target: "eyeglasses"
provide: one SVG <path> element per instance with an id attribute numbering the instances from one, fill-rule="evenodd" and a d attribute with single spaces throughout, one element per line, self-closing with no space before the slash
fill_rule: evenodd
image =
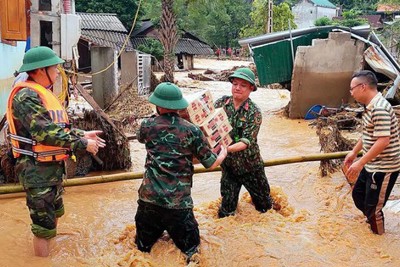
<path id="1" fill-rule="evenodd" d="M 365 83 L 360 83 L 350 88 L 350 92 L 351 92 L 356 88 L 359 86 L 364 84 Z"/>

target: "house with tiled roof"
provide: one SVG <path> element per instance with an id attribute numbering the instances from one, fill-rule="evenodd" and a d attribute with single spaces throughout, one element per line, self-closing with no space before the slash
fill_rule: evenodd
<path id="1" fill-rule="evenodd" d="M 79 61 L 79 71 L 96 73 L 97 72 L 101 73 L 92 76 L 92 87 L 104 94 L 97 97 L 96 102 L 102 107 L 107 106 L 108 102 L 112 100 L 112 97 L 118 94 L 118 85 L 128 84 L 134 81 L 137 86 L 138 92 L 140 95 L 148 93 L 150 88 L 151 59 L 150 55 L 138 52 L 134 49 L 127 30 L 122 23 L 114 13 L 83 13 L 77 12 L 81 19 L 81 35 L 78 43 Z M 101 90 L 94 87 L 103 87 Z M 111 63 L 114 67 L 109 67 Z"/>
<path id="2" fill-rule="evenodd" d="M 182 69 L 188 70 L 193 68 L 193 57 L 196 55 L 203 55 L 201 56 L 213 55 L 213 51 L 211 47 L 205 42 L 191 33 L 186 31 L 182 30 L 179 38 L 175 47 L 176 63 L 176 67 Z M 135 30 L 134 31 L 131 39 L 133 47 L 136 49 L 141 45 L 145 45 L 149 43 L 149 40 L 154 39 L 159 41 L 159 34 L 158 30 L 153 23 L 149 20 L 143 20 L 141 23 L 141 27 Z"/>
<path id="3" fill-rule="evenodd" d="M 323 17 L 326 17 L 330 19 L 338 15 L 339 8 L 338 8 L 328 0 L 302 0 L 292 7 L 292 12 L 295 18 L 295 22 L 298 29 L 313 27 L 316 20 Z"/>
<path id="4" fill-rule="evenodd" d="M 78 45 L 78 49 L 80 57 L 79 60 L 79 68 L 83 71 L 87 70 L 90 71 L 91 61 L 90 48 L 96 46 L 113 48 L 118 53 L 123 46 L 128 34 L 128 32 L 124 26 L 118 18 L 116 14 L 108 13 L 82 13 L 78 12 L 77 15 L 79 15 L 81 19 L 81 36 Z M 129 39 L 125 47 L 125 50 L 132 51 L 133 49 L 132 44 Z"/>

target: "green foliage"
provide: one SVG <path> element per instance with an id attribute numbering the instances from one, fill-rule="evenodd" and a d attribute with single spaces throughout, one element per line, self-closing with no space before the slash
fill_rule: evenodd
<path id="1" fill-rule="evenodd" d="M 336 5 L 342 6 L 343 10 L 345 11 L 354 10 L 358 10 L 362 12 L 363 14 L 375 12 L 377 4 L 380 0 L 330 0 L 330 2 Z"/>
<path id="2" fill-rule="evenodd" d="M 130 30 L 133 22 L 133 20 L 137 11 L 137 7 L 138 1 L 134 0 L 117 0 L 119 1 L 111 0 L 75 0 L 75 8 L 77 12 L 96 13 L 115 13 L 119 19 L 123 24 L 128 31 Z"/>
<path id="3" fill-rule="evenodd" d="M 337 20 L 336 19 L 335 24 L 344 26 L 348 27 L 352 27 L 361 25 L 368 24 L 368 21 L 365 19 L 360 17 L 360 13 L 359 11 L 351 10 L 349 11 L 342 12 L 344 13 L 342 15 L 343 19 L 341 20 Z"/>
<path id="4" fill-rule="evenodd" d="M 163 59 L 164 53 L 164 49 L 160 41 L 159 41 L 155 39 L 148 39 L 146 45 L 140 45 L 137 47 L 137 51 L 138 50 L 145 53 L 150 54 L 155 57 L 159 61 Z"/>
<path id="5" fill-rule="evenodd" d="M 238 46 L 238 40 L 240 29 L 251 21 L 248 15 L 251 9 L 251 4 L 244 0 L 174 0 L 174 8 L 177 21 L 178 29 L 188 31 L 211 45 L 221 47 Z M 160 0 L 147 0 L 144 5 L 145 18 L 150 18 L 153 23 L 157 25 L 161 14 Z"/>
<path id="6" fill-rule="evenodd" d="M 382 31 L 379 36 L 380 39 L 385 46 L 390 51 L 396 51 L 397 57 L 398 58 L 400 58 L 400 42 L 397 41 L 400 40 L 400 21 L 397 21 L 390 25 L 385 25 Z"/>
<path id="7" fill-rule="evenodd" d="M 294 21 L 294 16 L 288 4 L 284 2 L 279 5 L 274 5 L 273 8 L 273 30 L 274 32 L 287 30 L 289 29 L 289 20 L 291 29 L 295 29 L 298 27 L 297 26 Z"/>
<path id="8" fill-rule="evenodd" d="M 335 23 L 332 20 L 327 17 L 323 17 L 318 19 L 314 22 L 315 27 L 316 26 L 325 26 L 332 25 Z"/>
<path id="9" fill-rule="evenodd" d="M 246 37 L 260 35 L 266 33 L 266 28 L 268 17 L 268 0 L 253 0 L 253 6 L 251 14 L 250 12 L 251 23 L 242 28 L 241 33 L 241 37 Z M 294 21 L 294 16 L 292 13 L 288 4 L 284 2 L 278 5 L 273 6 L 273 32 L 288 30 L 289 28 L 289 22 L 290 20 L 291 29 L 296 29 L 297 27 Z"/>

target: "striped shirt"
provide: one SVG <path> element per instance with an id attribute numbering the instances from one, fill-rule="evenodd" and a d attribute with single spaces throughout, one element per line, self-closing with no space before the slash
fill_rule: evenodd
<path id="1" fill-rule="evenodd" d="M 381 93 L 378 93 L 370 102 L 367 106 L 362 118 L 363 122 L 362 143 L 363 152 L 364 154 L 368 152 L 379 137 L 385 137 L 390 136 L 390 143 L 378 156 L 366 164 L 365 167 L 368 172 L 382 172 L 387 173 L 400 170 L 400 145 L 399 136 L 398 121 L 394 111 L 388 101 L 383 97 Z"/>

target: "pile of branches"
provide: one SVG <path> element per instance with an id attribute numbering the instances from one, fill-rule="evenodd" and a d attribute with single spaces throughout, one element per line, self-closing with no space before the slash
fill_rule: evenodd
<path id="1" fill-rule="evenodd" d="M 337 152 L 344 151 L 348 151 L 352 149 L 357 142 L 358 138 L 353 138 L 353 139 L 345 137 L 343 133 L 349 130 L 342 130 L 344 125 L 349 124 L 353 124 L 355 131 L 360 123 L 354 114 L 350 113 L 339 113 L 335 115 L 328 117 L 321 117 L 316 120 L 316 132 L 319 137 L 319 142 L 321 146 L 321 150 L 325 153 Z M 342 163 L 343 159 L 335 159 L 331 160 L 321 160 L 320 167 L 320 172 L 323 177 L 334 172 L 338 170 Z"/>
<path id="2" fill-rule="evenodd" d="M 77 156 L 77 163 L 69 159 L 67 171 L 68 176 L 85 175 L 89 170 L 100 171 L 106 171 L 128 169 L 131 167 L 131 159 L 130 155 L 129 142 L 122 130 L 114 127 L 109 123 L 94 110 L 86 110 L 82 118 L 75 117 L 71 119 L 73 126 L 80 129 L 87 130 L 92 130 L 94 129 L 104 131 L 100 137 L 106 141 L 106 148 L 99 150 L 98 154 L 94 157 L 90 154 L 86 152 L 81 152 Z"/>

